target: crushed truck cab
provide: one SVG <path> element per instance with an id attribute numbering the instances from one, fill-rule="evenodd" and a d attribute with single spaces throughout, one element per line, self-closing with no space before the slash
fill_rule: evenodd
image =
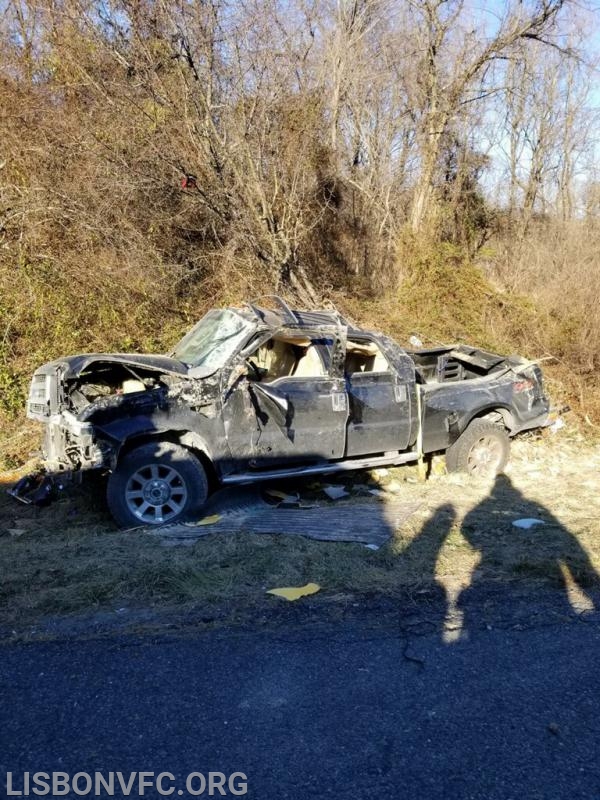
<path id="1" fill-rule="evenodd" d="M 508 457 L 509 436 L 547 423 L 548 411 L 540 367 L 519 357 L 505 357 L 460 344 L 429 350 L 406 350 L 388 336 L 352 325 L 335 311 L 294 311 L 277 297 L 272 309 L 254 304 L 210 311 L 168 355 L 87 354 L 62 358 L 38 368 L 32 379 L 26 414 L 43 424 L 43 474 L 26 478 L 10 492 L 21 500 L 48 500 L 53 486 L 90 469 L 109 472 L 107 495 L 111 511 L 121 526 L 160 525 L 197 514 L 216 486 L 406 463 L 429 453 L 446 452 L 448 467 L 485 475 L 501 471 Z"/>

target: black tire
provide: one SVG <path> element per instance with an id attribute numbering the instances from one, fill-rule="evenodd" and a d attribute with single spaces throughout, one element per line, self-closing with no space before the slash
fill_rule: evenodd
<path id="1" fill-rule="evenodd" d="M 510 440 L 507 432 L 504 428 L 485 419 L 477 419 L 470 423 L 454 444 L 450 446 L 446 452 L 446 465 L 449 472 L 464 472 L 481 477 L 492 477 L 502 472 L 508 462 L 510 450 Z"/>
<path id="2" fill-rule="evenodd" d="M 180 445 L 157 441 L 140 446 L 125 455 L 109 478 L 107 488 L 107 500 L 110 512 L 121 527 L 156 526 L 179 522 L 200 512 L 208 497 L 208 482 L 204 466 L 190 451 Z"/>

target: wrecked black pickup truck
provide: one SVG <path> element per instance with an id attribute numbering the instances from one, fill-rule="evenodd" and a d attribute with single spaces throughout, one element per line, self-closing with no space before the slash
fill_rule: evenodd
<path id="1" fill-rule="evenodd" d="M 33 376 L 27 408 L 28 416 L 45 424 L 42 473 L 23 479 L 10 493 L 26 502 L 48 499 L 56 487 L 89 469 L 108 471 L 107 498 L 112 514 L 121 526 L 160 525 L 197 514 L 216 486 L 402 464 L 420 459 L 425 454 L 445 452 L 448 469 L 490 476 L 502 470 L 508 458 L 510 435 L 547 424 L 548 410 L 540 367 L 519 357 L 505 357 L 463 345 L 408 352 L 387 336 L 355 327 L 334 311 L 293 311 L 277 297 L 272 310 L 249 303 L 243 307 L 210 311 L 181 341 L 169 356 L 88 354 L 62 358 L 40 367 Z"/>

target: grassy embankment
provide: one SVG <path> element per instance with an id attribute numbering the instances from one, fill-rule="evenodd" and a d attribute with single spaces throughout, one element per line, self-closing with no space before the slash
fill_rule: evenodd
<path id="1" fill-rule="evenodd" d="M 471 584 L 483 591 L 509 584 L 564 589 L 571 603 L 591 607 L 585 592 L 597 585 L 600 571 L 600 503 L 596 483 L 600 449 L 588 447 L 577 433 L 542 441 L 529 436 L 515 443 L 509 482 L 500 481 L 495 488 L 457 475 L 437 475 L 424 484 L 418 482 L 414 471 L 405 467 L 375 479 L 386 492 L 385 498 L 420 504 L 417 512 L 394 530 L 388 543 L 375 553 L 358 544 L 311 541 L 292 537 L 239 533 L 201 536 L 192 546 L 167 546 L 155 533 L 117 531 L 105 510 L 101 495 L 82 489 L 64 497 L 51 508 L 37 510 L 0 498 L 0 628 L 27 632 L 32 624 L 40 631 L 54 615 L 97 612 L 114 621 L 135 620 L 136 611 L 150 608 L 153 614 L 178 609 L 171 621 L 177 624 L 189 614 L 198 621 L 220 623 L 267 622 L 281 614 L 285 601 L 264 594 L 271 587 L 318 582 L 323 591 L 299 602 L 305 613 L 337 619 L 360 604 L 394 603 L 411 597 L 431 604 L 442 588 L 450 600 Z M 511 526 L 515 519 L 534 516 L 546 522 L 529 533 Z M 370 478 L 359 475 L 344 478 L 349 488 Z"/>

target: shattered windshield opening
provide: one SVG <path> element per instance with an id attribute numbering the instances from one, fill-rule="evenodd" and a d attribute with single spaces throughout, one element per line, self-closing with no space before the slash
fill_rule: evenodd
<path id="1" fill-rule="evenodd" d="M 230 310 L 212 310 L 179 342 L 172 354 L 173 357 L 183 362 L 189 367 L 202 367 L 218 369 L 222 367 L 234 353 L 253 329 L 253 324 Z"/>

